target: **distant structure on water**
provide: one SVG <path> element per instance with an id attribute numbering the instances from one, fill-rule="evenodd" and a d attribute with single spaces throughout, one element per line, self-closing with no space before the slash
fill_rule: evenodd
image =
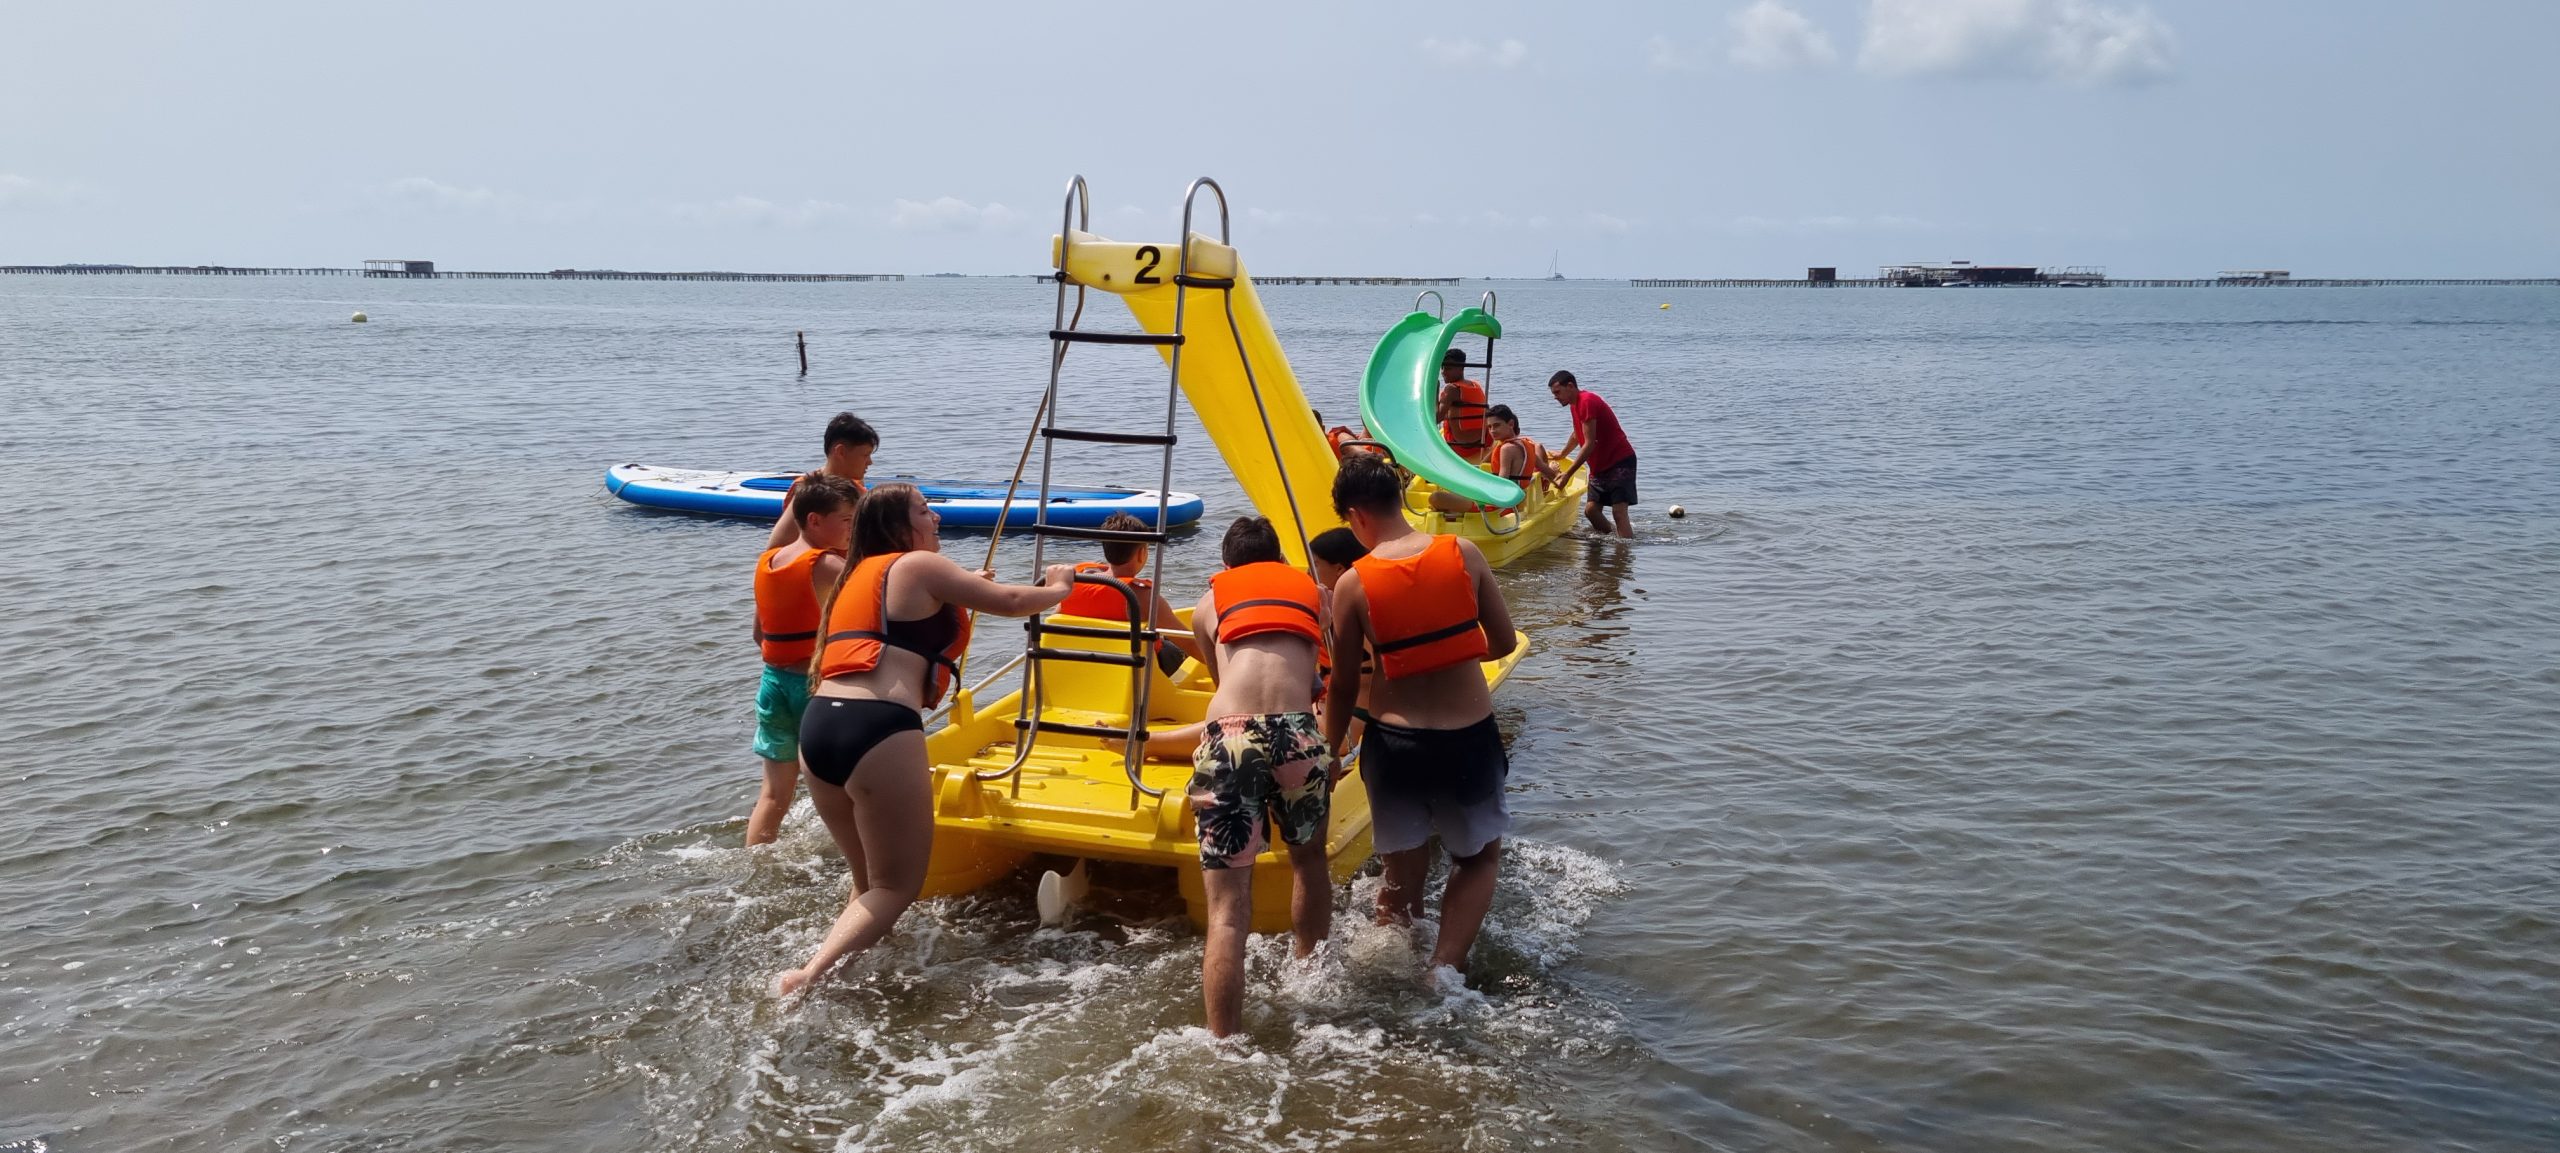
<path id="1" fill-rule="evenodd" d="M 434 262 L 426 260 L 388 259 L 370 259 L 362 262 L 363 275 L 372 278 L 409 278 L 432 279 L 437 276 Z"/>

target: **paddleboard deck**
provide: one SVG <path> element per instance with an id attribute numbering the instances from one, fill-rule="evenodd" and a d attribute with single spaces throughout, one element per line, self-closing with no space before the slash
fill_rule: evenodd
<path id="1" fill-rule="evenodd" d="M 684 469 L 640 464 L 621 464 L 606 469 L 605 486 L 613 495 L 639 506 L 700 514 L 771 520 L 778 517 L 796 473 Z M 1026 484 L 1016 491 L 1010 515 L 1003 515 L 1007 485 L 1000 481 L 940 480 L 899 476 L 876 478 L 877 482 L 901 482 L 916 485 L 949 528 L 994 528 L 1001 514 L 1007 527 L 1029 526 L 1037 518 L 1038 484 Z M 1047 511 L 1048 523 L 1077 527 L 1098 527 L 1113 513 L 1128 512 L 1152 524 L 1158 511 L 1156 491 L 1109 487 L 1051 487 Z M 1172 492 L 1165 503 L 1169 527 L 1197 522 L 1203 512 L 1203 499 L 1190 493 Z"/>

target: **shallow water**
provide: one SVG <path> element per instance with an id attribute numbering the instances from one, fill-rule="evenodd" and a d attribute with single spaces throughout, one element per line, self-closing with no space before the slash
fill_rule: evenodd
<path id="1" fill-rule="evenodd" d="M 610 462 L 761 468 L 808 462 L 825 415 L 852 406 L 883 427 L 882 471 L 1001 475 L 1041 385 L 1050 295 L 1027 280 L 819 286 L 0 277 L 0 455 L 23 484 L 0 518 L 0 756 L 0 1140 L 67 1150 L 282 1148 L 1135 1149 L 2550 1149 L 2560 1138 L 2560 473 L 2560 293 L 2540 289 L 1823 293 L 1498 285 L 1509 330 L 1492 387 L 1553 444 L 1563 424 L 1535 382 L 1571 366 L 1626 417 L 1643 459 L 1639 542 L 1559 541 L 1504 581 L 1537 651 L 1499 695 L 1518 823 L 1474 990 L 1418 986 L 1403 935 L 1344 921 L 1313 966 L 1256 943 L 1246 1046 L 1216 1047 L 1198 1029 L 1198 937 L 1135 893 L 1058 931 L 1037 928 L 1027 878 L 920 909 L 820 998 L 783 1010 L 765 992 L 839 907 L 846 874 L 803 805 L 775 852 L 735 849 L 754 782 L 745 572 L 763 528 L 637 511 L 602 493 Z M 1369 345 L 1411 298 L 1398 290 L 1269 287 L 1264 298 L 1313 401 L 1340 418 Z M 1145 397 L 1158 374 L 1093 362 L 1067 411 Z M 1222 521 L 1240 502 L 1197 437 L 1175 473 Z M 1168 550 L 1177 588 L 1214 566 L 1213 534 Z M 1072 462 L 1074 480 L 1126 480 L 1127 455 Z"/>

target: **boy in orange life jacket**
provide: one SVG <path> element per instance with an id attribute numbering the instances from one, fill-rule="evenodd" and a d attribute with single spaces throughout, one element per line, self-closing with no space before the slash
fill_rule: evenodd
<path id="1" fill-rule="evenodd" d="M 1332 886 L 1326 863 L 1331 766 L 1314 708 L 1322 609 L 1321 592 L 1311 576 L 1285 563 L 1277 532 L 1266 517 L 1246 517 L 1233 522 L 1221 544 L 1225 569 L 1213 577 L 1192 618 L 1202 656 L 1217 685 L 1197 749 L 1188 794 L 1196 816 L 1208 916 L 1203 965 L 1204 999 L 1209 1030 L 1222 1038 L 1240 1030 L 1247 928 L 1251 918 L 1253 860 L 1267 846 L 1266 827 L 1275 825 L 1291 859 L 1294 955 L 1307 958 L 1330 931 Z"/>
<path id="2" fill-rule="evenodd" d="M 756 641 L 765 664 L 756 697 L 757 721 L 754 751 L 763 764 L 763 784 L 751 814 L 745 843 L 750 847 L 773 842 L 795 796 L 800 769 L 798 732 L 811 690 L 806 668 L 815 650 L 819 627 L 819 601 L 841 576 L 859 494 L 849 483 L 821 472 L 811 472 L 795 483 L 794 540 L 765 550 L 757 560 L 754 579 Z"/>
<path id="3" fill-rule="evenodd" d="M 828 422 L 823 435 L 824 462 L 819 472 L 849 483 L 857 500 L 866 489 L 866 475 L 880 439 L 873 427 L 850 412 L 840 412 Z M 767 549 L 778 548 L 797 540 L 797 520 L 794 514 L 794 499 L 800 485 L 795 481 L 791 494 L 787 492 L 782 512 L 768 537 Z"/>
<path id="4" fill-rule="evenodd" d="M 1376 917 L 1380 923 L 1408 923 L 1422 914 L 1428 841 L 1436 834 L 1455 866 L 1441 897 L 1440 931 L 1430 963 L 1462 971 L 1490 904 L 1508 815 L 1503 796 L 1508 763 L 1479 661 L 1507 656 L 1519 644 L 1507 606 L 1485 560 L 1472 544 L 1455 536 L 1417 533 L 1402 516 L 1402 483 L 1383 461 L 1345 460 L 1333 484 L 1333 505 L 1369 552 L 1335 588 L 1325 730 L 1328 749 L 1342 750 L 1363 684 L 1363 648 L 1376 654 L 1379 673 L 1370 700 L 1361 763 L 1372 809 L 1375 846 L 1385 863 Z"/>
<path id="5" fill-rule="evenodd" d="M 1480 460 L 1485 450 L 1484 418 L 1488 396 L 1482 384 L 1463 377 L 1466 365 L 1464 352 L 1453 347 L 1444 353 L 1442 364 L 1443 385 L 1438 397 L 1436 412 L 1444 439 L 1457 454 L 1471 461 Z"/>
<path id="6" fill-rule="evenodd" d="M 1182 629 L 1172 604 L 1140 574 L 1148 562 L 1147 545 L 1138 542 L 1110 541 L 1102 545 L 1105 563 L 1087 562 L 1076 564 L 1075 571 L 1105 573 L 1135 587 L 1142 601 L 1152 601 L 1153 624 L 1163 635 L 1156 651 L 1159 666 L 1169 677 L 1178 669 L 1185 655 L 1198 659 L 1200 651 L 1196 639 Z M 1127 621 L 1129 612 L 1128 600 L 1107 586 L 1078 583 L 1056 610 L 1063 614 L 1115 621 Z M 1131 513 L 1115 511 L 1099 527 L 1120 531 L 1147 531 L 1148 523 Z"/>
<path id="7" fill-rule="evenodd" d="M 1347 528 L 1336 527 L 1320 533 L 1309 541 L 1310 559 L 1314 577 L 1321 591 L 1323 609 L 1322 618 L 1329 625 L 1331 618 L 1331 595 L 1338 581 L 1366 551 Z M 1172 729 L 1151 733 L 1146 742 L 1146 756 L 1150 758 L 1170 758 L 1192 754 L 1196 749 L 1207 722 L 1199 722 Z M 1330 667 L 1330 648 L 1329 644 L 1318 647 L 1319 682 Z M 1115 752 L 1122 750 L 1126 742 L 1105 736 L 1103 743 Z M 1324 706 L 1320 689 L 1315 699 L 1319 710 Z"/>

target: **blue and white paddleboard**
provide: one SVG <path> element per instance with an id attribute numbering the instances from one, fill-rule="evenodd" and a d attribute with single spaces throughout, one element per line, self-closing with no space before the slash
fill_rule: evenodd
<path id="1" fill-rule="evenodd" d="M 624 464 L 608 468 L 605 483 L 609 492 L 631 503 L 659 509 L 770 520 L 780 515 L 786 494 L 798 473 L 719 471 Z M 901 482 L 916 485 L 949 528 L 994 528 L 1004 504 L 1007 486 L 1004 482 L 933 480 L 899 476 L 874 478 L 874 483 Z M 1051 487 L 1047 518 L 1050 524 L 1095 528 L 1115 512 L 1127 512 L 1152 523 L 1158 510 L 1155 490 Z M 1007 527 L 1027 527 L 1036 520 L 1039 489 L 1035 481 L 1017 488 L 1012 512 L 1004 518 Z M 1188 493 L 1168 493 L 1166 513 L 1171 526 L 1190 524 L 1202 517 L 1202 498 Z"/>

